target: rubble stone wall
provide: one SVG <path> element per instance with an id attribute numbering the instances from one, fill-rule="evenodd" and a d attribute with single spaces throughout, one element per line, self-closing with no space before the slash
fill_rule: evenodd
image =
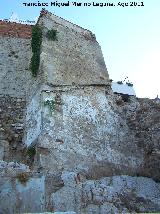
<path id="1" fill-rule="evenodd" d="M 29 70 L 29 65 L 31 56 L 31 52 L 30 41 L 31 40 L 18 38 L 4 37 L 0 37 L 0 45 L 1 49 L 0 54 L 0 93 L 3 94 L 7 94 L 11 96 L 19 97 L 21 98 L 25 96 L 28 89 L 31 76 L 31 72 Z"/>
<path id="2" fill-rule="evenodd" d="M 0 96 L 0 119 L 1 123 L 0 124 L 0 136 L 1 156 L 0 160 L 7 160 L 18 161 L 17 157 L 21 157 L 21 150 L 23 146 L 24 142 L 24 137 L 25 123 L 26 100 L 21 98 L 12 97 L 8 95 L 3 95 L 5 96 Z"/>
<path id="3" fill-rule="evenodd" d="M 32 74 L 30 68 L 30 63 L 32 54 L 31 47 L 31 39 L 18 38 L 10 37 L 2 37 L 0 34 L 0 89 L 0 94 L 3 95 L 7 95 L 7 94 L 13 97 L 22 98 L 29 100 L 31 100 L 32 97 L 36 92 L 41 82 L 43 77 L 39 74 L 36 78 L 32 77 Z"/>

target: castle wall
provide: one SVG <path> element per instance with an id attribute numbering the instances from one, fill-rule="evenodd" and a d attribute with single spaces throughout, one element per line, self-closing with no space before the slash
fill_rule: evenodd
<path id="1" fill-rule="evenodd" d="M 33 95 L 35 94 L 39 84 L 41 83 L 41 79 L 43 77 L 39 75 L 37 78 L 33 78 L 30 69 L 29 70 L 31 55 L 32 57 L 31 44 L 31 40 L 29 39 L 6 37 L 4 37 L 0 36 L 0 48 L 1 46 L 0 55 L 0 94 L 6 95 L 7 94 L 10 96 L 30 100 Z"/>
<path id="2" fill-rule="evenodd" d="M 106 89 L 102 86 L 93 87 L 87 86 L 89 87 L 60 87 L 53 91 L 48 92 L 42 91 L 42 131 L 38 141 L 38 146 L 39 164 L 44 170 L 48 170 L 52 172 L 55 172 L 63 170 L 74 171 L 85 171 L 86 174 L 90 174 L 91 177 L 95 175 L 95 171 L 98 170 L 97 176 L 111 175 L 122 170 L 126 173 L 134 173 L 139 168 L 143 161 L 143 151 L 137 148 L 137 144 L 133 144 L 135 135 L 131 134 L 125 121 L 116 113 L 111 104 L 112 100 L 110 97 L 105 95 Z M 50 105 L 43 105 L 48 101 L 55 103 L 52 110 Z M 133 156 L 134 149 L 136 152 Z M 128 147 L 130 147 L 130 151 L 128 151 Z M 126 143 L 123 145 L 124 140 Z"/>
<path id="3" fill-rule="evenodd" d="M 20 144 L 24 143 L 27 134 L 28 126 L 27 121 L 28 123 L 29 118 L 28 114 L 30 114 L 29 106 L 33 96 L 37 93 L 38 87 L 39 89 L 44 75 L 40 74 L 35 78 L 33 77 L 30 68 L 30 63 L 32 54 L 31 45 L 31 26 L 24 25 L 15 23 L 3 22 L 0 21 L 0 95 L 2 100 L 1 104 L 2 114 L 2 124 L 4 131 L 11 135 L 14 139 L 11 146 L 10 144 L 8 149 L 12 150 L 12 145 L 17 144 L 16 135 L 20 140 Z M 21 125 L 23 125 L 23 133 L 17 133 L 16 129 L 12 126 L 20 122 L 17 120 L 21 120 Z M 15 160 L 17 160 L 16 152 L 14 152 Z M 20 100 L 25 101 L 22 106 Z M 17 117 L 17 112 L 20 116 L 21 118 Z M 1 143 L 6 145 L 8 143 Z M 2 152 L 4 147 L 2 146 Z M 21 116 L 21 111 L 23 113 Z M 29 128 L 32 129 L 32 126 Z M 3 157 L 3 151 L 2 155 Z"/>
<path id="4" fill-rule="evenodd" d="M 68 85 L 77 84 L 82 85 L 103 84 L 107 84 L 108 80 L 108 74 L 100 47 L 95 37 L 91 32 L 77 26 L 66 21 L 63 21 L 55 16 L 53 15 L 47 14 L 39 18 L 38 24 L 43 27 L 43 39 L 42 43 L 41 64 L 45 77 L 46 84 L 53 85 Z M 51 41 L 46 38 L 46 34 L 48 30 L 53 29 L 57 30 L 57 41 Z"/>
<path id="5" fill-rule="evenodd" d="M 108 75 L 100 48 L 94 36 L 91 32 L 70 23 L 43 10 L 45 15 L 41 15 L 38 22 L 43 28 L 42 52 L 40 56 L 40 68 L 37 77 L 33 78 L 29 69 L 31 54 L 30 38 L 26 39 L 21 33 L 17 34 L 12 28 L 5 32 L 0 38 L 0 128 L 0 213 L 60 211 L 74 211 L 79 214 L 84 212 L 106 214 L 106 213 L 153 212 L 159 211 L 160 204 L 158 200 L 160 174 L 159 161 L 160 157 L 159 146 L 159 134 L 160 120 L 159 116 L 160 104 L 159 100 L 138 99 L 134 96 L 129 98 L 125 103 L 121 96 L 114 95 L 110 87 Z M 49 41 L 46 37 L 47 30 L 52 28 L 57 29 L 57 35 L 58 41 Z M 12 38 L 13 34 L 17 38 Z"/>
<path id="6" fill-rule="evenodd" d="M 42 115 L 42 110 L 41 95 L 38 91 L 32 98 L 32 100 L 28 103 L 26 111 L 25 128 L 25 132 L 24 141 L 27 146 L 31 145 L 32 144 L 36 144 L 37 139 L 41 132 L 42 120 L 41 113 Z"/>
<path id="7" fill-rule="evenodd" d="M 137 175 L 145 175 L 156 179 L 160 176 L 157 170 L 158 146 L 159 136 L 157 127 L 159 126 L 158 119 L 157 120 L 159 104 L 154 101 L 149 102 L 134 98 L 130 98 L 131 100 L 125 103 L 120 96 L 113 95 L 106 95 L 104 87 L 92 87 L 58 87 L 52 91 L 42 91 L 41 97 L 42 109 L 42 128 L 41 133 L 38 139 L 37 157 L 39 160 L 39 165 L 44 171 L 48 170 L 53 173 L 64 170 L 73 171 L 79 171 L 85 173 L 91 178 L 96 178 L 118 174 Z M 50 105 L 44 105 L 48 101 L 53 102 L 53 110 Z M 144 107 L 146 113 L 141 115 Z M 150 119 L 146 116 L 149 115 Z"/>
<path id="8" fill-rule="evenodd" d="M 2 127 L 1 133 L 3 135 L 0 143 L 0 147 L 1 159 L 9 160 L 13 160 L 17 161 L 22 159 L 23 154 L 21 150 L 23 150 L 23 143 L 26 143 L 28 146 L 30 142 L 29 139 L 27 144 L 26 141 L 26 136 L 30 135 L 28 131 L 28 126 L 32 131 L 31 136 L 37 134 L 32 128 L 33 124 L 31 125 L 28 120 L 29 117 L 33 117 L 30 113 L 30 102 L 34 103 L 32 97 L 36 94 L 41 82 L 42 82 L 43 75 L 38 75 L 37 78 L 32 77 L 32 74 L 29 68 L 30 64 L 31 54 L 32 56 L 31 47 L 31 40 L 22 38 L 4 37 L 0 36 L 0 93 L 0 99 L 1 119 L 0 123 Z M 8 153 L 4 152 L 8 149 Z M 8 137 L 10 138 L 8 143 Z"/>
<path id="9" fill-rule="evenodd" d="M 0 37 L 0 45 L 1 49 L 0 54 L 0 93 L 3 94 L 7 94 L 11 96 L 18 97 L 22 97 L 26 96 L 26 93 L 29 87 L 29 83 L 31 78 L 31 74 L 29 70 L 29 66 L 31 55 L 31 50 L 30 43 L 31 41 L 27 39 L 6 37 Z"/>
<path id="10" fill-rule="evenodd" d="M 9 160 L 16 161 L 22 161 L 21 150 L 23 147 L 23 140 L 25 125 L 25 118 L 26 104 L 26 100 L 22 98 L 10 97 L 12 96 L 6 95 L 0 95 L 0 154 L 1 152 L 0 160 L 6 160 L 11 161 Z"/>

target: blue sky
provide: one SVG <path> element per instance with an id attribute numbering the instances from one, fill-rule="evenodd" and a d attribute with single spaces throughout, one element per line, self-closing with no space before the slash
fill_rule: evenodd
<path id="1" fill-rule="evenodd" d="M 146 97 L 155 98 L 158 94 L 160 98 L 160 21 L 160 0 L 144 0 L 144 7 L 76 7 L 73 6 L 57 8 L 59 7 L 44 7 L 51 12 L 83 27 L 90 30 L 95 33 L 98 41 L 101 46 L 103 54 L 110 77 L 113 81 L 123 80 L 127 75 L 132 83 L 133 82 L 136 93 L 138 97 Z M 12 12 L 16 12 L 21 20 L 33 20 L 39 16 L 40 7 L 27 7 L 23 6 L 23 2 L 38 2 L 34 0 L 0 0 L 0 19 L 9 18 Z M 105 0 L 95 0 L 94 2 L 112 2 L 117 5 L 118 2 L 129 2 L 131 1 Z M 76 0 L 76 2 L 93 2 L 88 0 Z M 51 0 L 39 0 L 39 2 L 51 2 Z M 57 0 L 57 2 L 65 2 L 68 0 Z M 139 3 L 142 1 L 134 1 Z"/>

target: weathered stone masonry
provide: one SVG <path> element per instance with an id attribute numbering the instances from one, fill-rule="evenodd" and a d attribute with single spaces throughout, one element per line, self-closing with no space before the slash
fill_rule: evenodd
<path id="1" fill-rule="evenodd" d="M 37 77 L 32 77 L 29 66 L 32 54 L 31 45 L 31 26 L 0 21 L 0 160 L 0 213 L 60 211 L 73 211 L 79 214 L 96 214 L 142 212 L 160 212 L 159 200 L 160 196 L 160 170 L 159 166 L 160 154 L 160 137 L 159 133 L 160 127 L 160 100 L 139 99 L 131 96 L 126 103 L 121 96 L 113 94 L 110 83 L 108 74 L 100 47 L 95 37 L 91 32 L 43 10 L 38 20 L 38 24 L 42 29 L 42 41 L 39 72 Z M 46 33 L 51 29 L 57 30 L 57 41 L 47 40 Z"/>
<path id="2" fill-rule="evenodd" d="M 19 150 L 23 148 L 24 127 L 25 121 L 26 101 L 21 98 L 17 98 L 6 95 L 0 97 L 0 104 L 1 102 L 0 111 L 0 119 L 1 123 L 0 132 L 1 151 L 5 150 L 4 151 L 4 154 L 2 151 L 1 156 L 2 154 L 1 159 L 7 161 L 18 161 L 16 158 L 21 155 L 20 153 L 23 151 Z M 21 160 L 18 160 L 22 162 L 22 158 L 21 156 Z"/>

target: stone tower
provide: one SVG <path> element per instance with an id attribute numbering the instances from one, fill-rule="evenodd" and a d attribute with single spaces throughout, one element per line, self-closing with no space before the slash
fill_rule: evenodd
<path id="1" fill-rule="evenodd" d="M 95 37 L 91 32 L 54 15 L 46 11 L 41 14 L 37 24 L 43 29 L 43 36 L 41 52 L 40 71 L 38 75 L 42 75 L 42 83 L 32 98 L 27 108 L 26 124 L 30 124 L 27 129 L 25 141 L 27 145 L 37 144 L 38 163 L 43 169 L 54 171 L 65 169 L 70 171 L 83 166 L 78 166 L 79 159 L 83 159 L 83 161 L 88 168 L 95 159 L 95 154 L 89 155 L 88 150 L 92 144 L 96 148 L 98 144 L 104 140 L 108 132 L 107 126 L 108 102 L 106 98 L 106 91 L 110 85 L 107 71 L 100 47 Z M 57 41 L 49 41 L 46 36 L 47 31 L 53 29 L 57 30 Z M 88 161 L 88 166 L 86 164 Z"/>

